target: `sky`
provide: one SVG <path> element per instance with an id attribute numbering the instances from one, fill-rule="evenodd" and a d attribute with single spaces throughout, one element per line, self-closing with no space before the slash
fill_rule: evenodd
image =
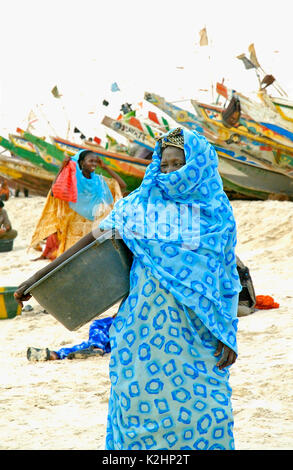
<path id="1" fill-rule="evenodd" d="M 287 93 L 289 99 L 293 99 L 293 71 L 290 39 L 293 5 L 289 0 L 246 0 L 242 3 L 230 0 L 167 0 L 150 0 L 146 2 L 131 0 L 49 0 L 11 0 L 2 4 L 0 36 L 1 51 L 0 96 L 0 133 L 6 136 L 17 128 L 26 126 L 29 112 L 33 109 L 38 119 L 35 129 L 36 134 L 66 136 L 69 120 L 73 139 L 72 129 L 76 126 L 88 137 L 97 135 L 103 138 L 107 130 L 100 124 L 104 114 L 117 118 L 122 103 L 137 103 L 143 101 L 144 91 L 155 92 L 185 109 L 189 109 L 188 99 L 193 98 L 205 102 L 212 102 L 216 82 L 224 79 L 227 86 L 249 95 L 257 93 L 258 81 L 254 70 L 246 70 L 242 62 L 235 56 L 244 53 L 249 57 L 248 46 L 254 42 L 257 58 L 265 72 L 272 74 Z M 204 26 L 207 30 L 209 45 L 204 47 L 199 46 L 199 32 Z M 51 91 L 56 84 L 62 96 L 61 100 L 54 98 Z M 116 81 L 121 91 L 112 92 L 110 85 Z M 271 86 L 269 90 L 272 95 L 279 95 Z M 102 105 L 104 99 L 109 102 L 108 108 Z"/>

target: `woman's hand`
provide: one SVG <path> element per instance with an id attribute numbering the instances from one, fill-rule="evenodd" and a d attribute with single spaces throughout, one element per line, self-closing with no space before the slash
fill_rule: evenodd
<path id="1" fill-rule="evenodd" d="M 14 297 L 17 303 L 21 305 L 22 308 L 23 306 L 23 301 L 27 301 L 31 298 L 31 294 L 27 293 L 29 294 L 24 295 L 24 291 L 27 289 L 28 285 L 26 284 L 22 285 L 20 285 L 14 294 Z"/>
<path id="2" fill-rule="evenodd" d="M 65 156 L 61 163 L 61 164 L 60 168 L 62 169 L 68 164 L 71 159 L 71 156 L 70 156 L 66 154 L 65 155 Z"/>
<path id="3" fill-rule="evenodd" d="M 97 158 L 97 163 L 99 167 L 103 169 L 107 169 L 108 168 L 107 166 L 102 159 L 102 157 L 101 159 L 98 155 Z"/>
<path id="4" fill-rule="evenodd" d="M 218 341 L 218 344 L 216 352 L 215 351 L 214 356 L 219 357 L 222 352 L 222 356 L 221 359 L 217 362 L 217 366 L 220 370 L 231 365 L 235 362 L 237 357 L 235 352 L 230 348 L 226 345 L 220 341 Z"/>

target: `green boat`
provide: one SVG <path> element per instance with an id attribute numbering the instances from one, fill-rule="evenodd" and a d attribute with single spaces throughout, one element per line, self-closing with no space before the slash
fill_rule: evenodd
<path id="1" fill-rule="evenodd" d="M 59 168 L 56 166 L 51 164 L 44 161 L 40 155 L 35 152 L 19 146 L 14 145 L 14 143 L 5 138 L 0 135 L 0 145 L 4 148 L 10 151 L 11 155 L 13 155 L 22 158 L 27 161 L 31 163 L 37 167 L 44 169 L 50 173 L 57 174 Z"/>
<path id="2" fill-rule="evenodd" d="M 51 161 L 52 163 L 52 158 L 56 160 L 58 161 L 56 162 L 62 162 L 65 156 L 63 151 L 59 149 L 54 145 L 48 142 L 43 139 L 25 131 L 19 128 L 17 128 L 17 132 L 19 133 L 22 138 L 30 142 L 36 146 L 39 150 L 43 158 L 47 161 L 49 156 L 49 162 L 51 156 Z"/>
<path id="3" fill-rule="evenodd" d="M 28 161 L 34 165 L 54 174 L 58 174 L 60 162 L 52 161 L 47 161 L 42 157 L 33 144 L 29 146 L 30 142 L 27 141 L 21 137 L 15 135 L 9 134 L 9 141 L 3 137 L 0 136 L 0 145 L 9 150 L 11 153 Z"/>

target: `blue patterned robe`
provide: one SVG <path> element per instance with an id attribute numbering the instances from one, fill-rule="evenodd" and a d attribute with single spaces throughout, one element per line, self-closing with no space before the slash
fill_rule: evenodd
<path id="1" fill-rule="evenodd" d="M 186 165 L 169 175 L 160 173 L 161 147 L 157 145 L 141 186 L 127 197 L 117 202 L 111 214 L 99 226 L 103 229 L 116 228 L 134 255 L 130 279 L 130 293 L 122 303 L 110 331 L 111 354 L 110 367 L 111 389 L 107 428 L 106 449 L 177 449 L 234 449 L 229 369 L 219 370 L 216 364 L 219 360 L 214 355 L 219 339 L 237 353 L 237 308 L 240 285 L 235 259 L 236 228 L 231 206 L 224 192 L 217 168 L 218 162 L 216 152 L 206 139 L 195 132 L 183 130 Z"/>

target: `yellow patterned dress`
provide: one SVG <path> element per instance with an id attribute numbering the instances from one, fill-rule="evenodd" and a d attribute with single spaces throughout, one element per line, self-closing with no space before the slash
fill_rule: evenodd
<path id="1" fill-rule="evenodd" d="M 116 179 L 104 177 L 113 197 L 113 204 L 101 204 L 94 221 L 90 221 L 70 208 L 68 202 L 51 196 L 51 190 L 47 197 L 42 213 L 35 229 L 31 240 L 30 247 L 35 247 L 43 240 L 53 233 L 57 233 L 59 245 L 57 257 L 60 255 L 93 229 L 99 226 L 100 222 L 110 213 L 116 201 L 122 197 L 121 189 Z"/>

